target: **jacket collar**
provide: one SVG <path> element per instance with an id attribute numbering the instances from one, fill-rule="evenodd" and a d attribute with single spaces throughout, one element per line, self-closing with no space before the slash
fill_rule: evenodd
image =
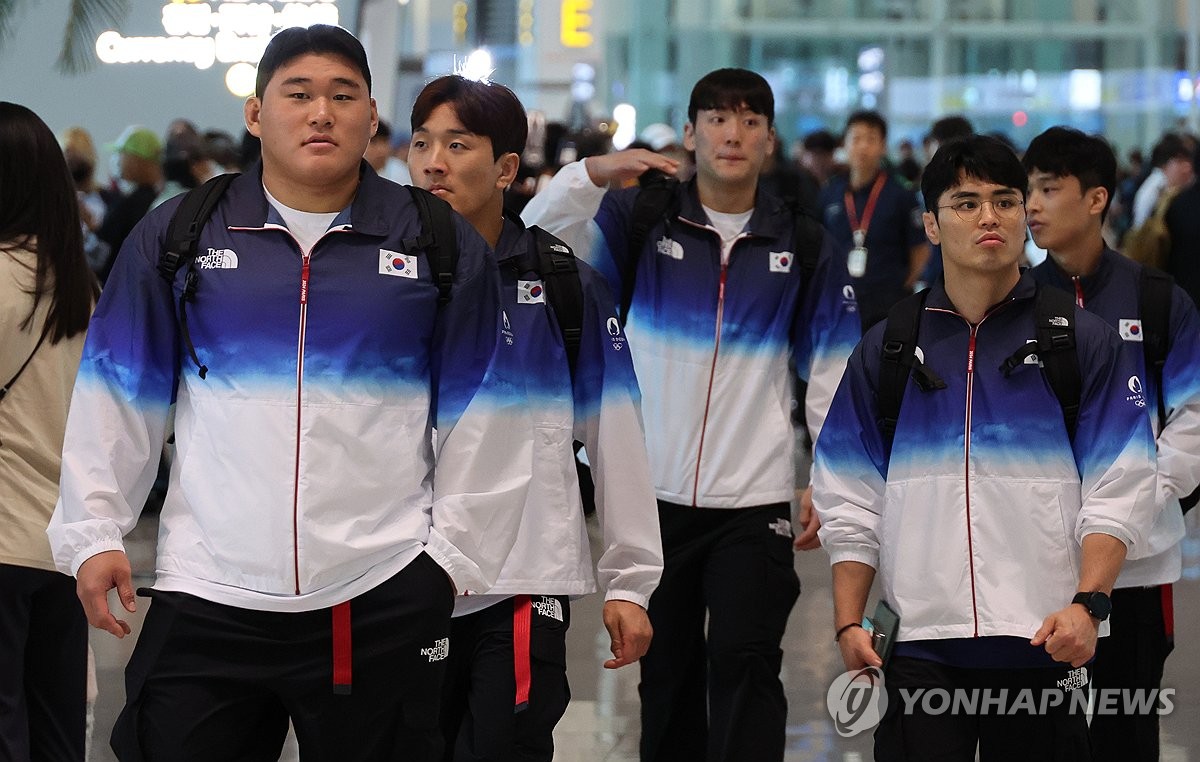
<path id="1" fill-rule="evenodd" d="M 760 182 L 757 189 L 754 209 L 746 230 L 752 236 L 776 239 L 782 237 L 792 222 L 792 215 L 784 202 L 766 190 Z M 696 179 L 692 178 L 681 185 L 679 218 L 700 226 L 709 227 L 710 223 L 699 199 Z"/>
<path id="2" fill-rule="evenodd" d="M 1029 268 L 1021 268 L 1019 280 L 1005 297 L 987 309 L 989 313 L 1001 304 L 1011 301 L 1031 299 L 1035 296 L 1037 284 L 1032 275 Z M 944 275 L 941 275 L 931 287 L 926 302 L 927 307 L 951 311 L 957 313 L 957 309 L 952 303 L 945 289 Z"/>
<path id="3" fill-rule="evenodd" d="M 1079 285 L 1083 292 L 1085 303 L 1095 294 L 1103 290 L 1111 279 L 1116 268 L 1114 262 L 1123 256 L 1106 246 L 1093 272 L 1078 278 Z M 1048 276 L 1047 280 L 1050 284 L 1075 293 L 1074 278 L 1061 269 L 1051 256 L 1047 255 L 1045 270 Z"/>
<path id="4" fill-rule="evenodd" d="M 344 210 L 333 223 L 349 225 L 356 232 L 374 236 L 386 236 L 391 226 L 389 221 L 395 218 L 396 211 L 394 194 L 388 192 L 392 184 L 378 176 L 364 159 L 360 164 L 359 184 L 347 216 Z M 262 164 L 260 160 L 230 184 L 227 196 L 226 218 L 231 227 L 259 228 L 270 222 L 279 224 L 280 220 L 267 202 L 262 181 Z"/>

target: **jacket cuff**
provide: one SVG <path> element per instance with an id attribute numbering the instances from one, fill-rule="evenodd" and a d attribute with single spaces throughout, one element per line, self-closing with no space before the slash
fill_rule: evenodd
<path id="1" fill-rule="evenodd" d="M 486 591 L 489 586 L 478 566 L 459 551 L 443 537 L 435 532 L 431 531 L 424 551 L 445 570 L 453 582 L 457 595 L 475 595 Z"/>

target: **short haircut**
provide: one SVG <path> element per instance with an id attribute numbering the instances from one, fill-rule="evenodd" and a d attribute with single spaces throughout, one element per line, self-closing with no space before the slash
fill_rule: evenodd
<path id="1" fill-rule="evenodd" d="M 444 104 L 451 106 L 464 127 L 472 133 L 491 140 L 494 160 L 507 153 L 523 154 L 528 133 L 528 123 L 525 109 L 515 94 L 508 88 L 501 84 L 468 79 L 459 75 L 446 75 L 429 82 L 417 97 L 412 110 L 411 128 L 414 133 L 423 126 L 435 109 Z"/>
<path id="2" fill-rule="evenodd" d="M 315 24 L 308 27 L 292 27 L 281 30 L 269 42 L 258 65 L 255 95 L 261 99 L 271 78 L 278 69 L 298 57 L 309 54 L 331 54 L 343 58 L 360 72 L 370 94 L 372 81 L 365 51 L 359 40 L 343 27 L 321 24 Z"/>
<path id="3" fill-rule="evenodd" d="M 875 128 L 880 134 L 882 138 L 886 141 L 888 131 L 886 119 L 878 112 L 873 110 L 860 110 L 851 114 L 847 120 L 844 134 L 847 134 L 853 125 L 860 124 Z"/>
<path id="4" fill-rule="evenodd" d="M 827 130 L 821 129 L 810 133 L 803 139 L 803 148 L 811 152 L 818 152 L 831 153 L 835 152 L 838 146 L 838 140 Z"/>
<path id="5" fill-rule="evenodd" d="M 959 183 L 962 176 L 1013 188 L 1018 191 L 1024 201 L 1027 184 L 1027 174 L 1013 150 L 996 138 L 984 135 L 971 135 L 950 141 L 940 146 L 924 170 L 921 181 L 921 188 L 927 211 L 935 213 L 942 194 Z"/>
<path id="6" fill-rule="evenodd" d="M 975 130 L 972 124 L 966 117 L 959 115 L 952 115 L 938 119 L 932 124 L 929 136 L 940 143 L 974 134 Z"/>
<path id="7" fill-rule="evenodd" d="M 1193 151 L 1181 136 L 1173 133 L 1166 133 L 1152 149 L 1151 158 L 1151 167 L 1160 168 L 1173 158 L 1184 158 L 1191 161 L 1193 157 Z"/>
<path id="8" fill-rule="evenodd" d="M 772 91 L 768 83 L 761 75 L 749 70 L 737 68 L 723 68 L 708 73 L 697 82 L 692 90 L 688 107 L 688 120 L 694 125 L 698 111 L 722 109 L 739 110 L 743 108 L 766 117 L 770 127 L 774 124 L 774 100 Z"/>
<path id="9" fill-rule="evenodd" d="M 389 143 L 389 148 L 392 135 L 392 130 L 389 124 L 385 120 L 381 119 L 378 122 L 377 130 L 372 139 L 373 141 L 380 140 L 387 140 Z"/>
<path id="10" fill-rule="evenodd" d="M 1026 173 L 1043 172 L 1059 178 L 1076 177 L 1082 190 L 1099 187 L 1107 190 L 1108 196 L 1101 218 L 1106 214 L 1115 193 L 1117 166 L 1116 156 L 1108 142 L 1100 136 L 1086 134 L 1076 129 L 1063 126 L 1055 126 L 1046 130 L 1032 140 L 1024 154 L 1023 163 Z"/>

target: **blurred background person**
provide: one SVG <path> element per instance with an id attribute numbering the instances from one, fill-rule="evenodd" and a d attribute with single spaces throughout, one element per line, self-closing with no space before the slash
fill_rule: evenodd
<path id="1" fill-rule="evenodd" d="M 67 161 L 52 132 L 36 114 L 22 106 L 0 101 L 0 384 L 0 578 L 0 730 L 0 759 L 22 762 L 33 760 L 83 760 L 85 755 L 85 707 L 88 639 L 86 618 L 75 594 L 75 580 L 55 570 L 45 530 L 57 499 L 65 423 L 86 329 L 99 289 L 84 257 L 78 199 Z"/>
<path id="2" fill-rule="evenodd" d="M 95 178 L 95 170 L 97 162 L 97 153 L 90 133 L 81 127 L 70 127 L 63 136 L 63 150 L 68 169 L 72 178 L 78 199 L 85 254 L 90 267 L 94 270 L 98 269 L 109 256 L 109 247 L 95 235 L 104 220 L 108 204 Z"/>
<path id="3" fill-rule="evenodd" d="M 110 253 L 107 259 L 96 271 L 101 283 L 105 281 L 124 240 L 155 202 L 164 184 L 162 161 L 162 145 L 157 135 L 147 128 L 134 125 L 126 128 L 112 147 L 118 157 L 120 178 L 132 186 L 132 190 L 122 195 L 110 205 L 103 224 L 97 232 L 98 237 L 110 247 Z"/>

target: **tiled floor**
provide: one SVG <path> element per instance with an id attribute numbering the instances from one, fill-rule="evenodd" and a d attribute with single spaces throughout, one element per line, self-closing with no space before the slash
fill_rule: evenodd
<path id="1" fill-rule="evenodd" d="M 832 679 L 842 671 L 830 634 L 832 620 L 828 564 L 823 552 L 800 554 L 796 562 L 804 590 L 791 618 L 785 645 L 784 681 L 789 702 L 787 762 L 857 762 L 872 759 L 869 734 L 847 739 L 837 736 L 825 706 L 825 693 Z M 636 666 L 613 672 L 600 667 L 607 653 L 607 639 L 600 621 L 600 601 L 596 595 L 574 603 L 569 641 L 569 668 L 573 701 L 555 733 L 557 749 L 556 762 L 617 762 L 636 760 L 639 728 Z M 1200 532 L 1194 525 L 1185 544 L 1185 577 L 1176 587 L 1176 629 L 1180 635 L 1176 650 L 1168 661 L 1165 685 L 1176 688 L 1175 712 L 1163 720 L 1163 762 L 1200 761 L 1200 724 L 1195 721 L 1200 703 L 1200 641 L 1194 635 L 1200 622 Z M 94 762 L 107 762 L 114 758 L 107 745 L 108 733 L 123 700 L 122 670 L 134 643 L 133 637 L 119 641 L 104 633 L 94 632 L 92 640 L 96 655 L 100 690 L 95 713 Z M 156 521 L 148 517 L 130 537 L 129 550 L 141 584 L 149 584 L 145 574 L 152 570 Z M 296 747 L 290 742 L 282 758 L 290 762 L 297 759 Z M 143 611 L 131 618 L 137 633 Z"/>

